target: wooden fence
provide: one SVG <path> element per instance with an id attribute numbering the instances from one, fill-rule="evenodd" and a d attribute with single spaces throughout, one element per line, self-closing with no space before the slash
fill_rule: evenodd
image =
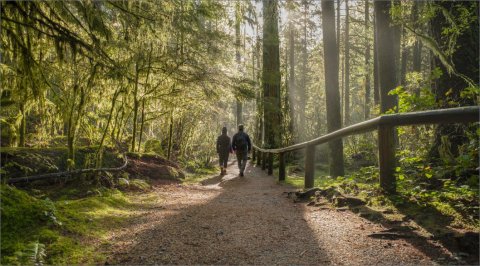
<path id="1" fill-rule="evenodd" d="M 401 126 L 425 124 L 440 124 L 463 123 L 479 122 L 480 107 L 476 106 L 464 107 L 416 112 L 385 115 L 346 127 L 306 142 L 300 143 L 283 148 L 271 149 L 263 149 L 253 144 L 253 152 L 252 159 L 257 161 L 257 165 L 260 165 L 264 171 L 267 167 L 269 176 L 273 173 L 273 155 L 278 153 L 279 163 L 279 180 L 284 181 L 286 176 L 285 167 L 285 153 L 302 149 L 306 149 L 305 170 L 305 188 L 312 188 L 314 184 L 315 160 L 315 147 L 320 144 L 326 143 L 333 140 L 351 135 L 361 134 L 369 131 L 378 130 L 378 151 L 379 155 L 380 185 L 383 190 L 388 193 L 394 193 L 396 190 L 395 170 L 396 158 L 395 160 L 394 130 L 396 126 Z"/>

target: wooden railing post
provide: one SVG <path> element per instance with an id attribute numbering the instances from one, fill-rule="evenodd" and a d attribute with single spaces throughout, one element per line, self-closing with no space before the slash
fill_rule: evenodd
<path id="1" fill-rule="evenodd" d="M 285 169 L 285 153 L 283 152 L 279 154 L 279 181 L 284 181 L 285 179 L 285 174 L 286 176 Z"/>
<path id="2" fill-rule="evenodd" d="M 261 169 L 264 170 L 266 169 L 266 158 L 268 155 L 267 153 L 263 152 L 262 155 L 262 162 Z"/>
<path id="3" fill-rule="evenodd" d="M 379 157 L 380 179 L 380 187 L 387 193 L 394 193 L 396 192 L 395 167 L 396 162 L 395 157 L 395 148 L 394 131 L 394 127 L 389 125 L 380 125 L 378 129 L 378 139 Z"/>
<path id="4" fill-rule="evenodd" d="M 313 188 L 314 184 L 315 164 L 315 147 L 314 145 L 310 145 L 306 147 L 305 172 L 305 175 L 304 186 L 306 189 L 311 188 Z"/>
<path id="5" fill-rule="evenodd" d="M 255 148 L 252 148 L 252 161 L 254 164 L 256 157 L 256 152 Z"/>
<path id="6" fill-rule="evenodd" d="M 268 153 L 268 169 L 267 173 L 268 175 L 272 175 L 273 173 L 273 158 L 274 154 L 272 153 Z"/>

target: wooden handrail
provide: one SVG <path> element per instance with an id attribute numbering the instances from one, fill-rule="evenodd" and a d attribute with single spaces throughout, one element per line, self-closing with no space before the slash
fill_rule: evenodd
<path id="1" fill-rule="evenodd" d="M 464 107 L 426 111 L 392 114 L 384 115 L 343 128 L 306 142 L 295 144 L 284 148 L 270 149 L 263 149 L 254 144 L 251 145 L 258 151 L 268 153 L 277 153 L 288 152 L 303 149 L 310 145 L 317 145 L 325 143 L 338 138 L 342 138 L 351 135 L 358 134 L 374 130 L 379 126 L 383 125 L 398 126 L 402 126 L 420 124 L 433 124 L 458 123 L 479 122 L 479 115 L 480 107 L 476 106 L 471 106 L 469 107 Z"/>
<path id="2" fill-rule="evenodd" d="M 284 169 L 280 169 L 279 180 L 285 180 L 285 172 L 284 153 L 303 149 L 307 149 L 305 164 L 305 188 L 313 187 L 313 166 L 315 153 L 313 148 L 318 145 L 337 139 L 378 129 L 379 145 L 380 186 L 387 192 L 395 192 L 395 186 L 394 168 L 395 164 L 395 152 L 391 144 L 393 139 L 394 129 L 395 126 L 400 126 L 424 124 L 437 124 L 460 123 L 480 122 L 480 106 L 464 107 L 415 112 L 383 115 L 375 118 L 340 129 L 317 138 L 301 143 L 282 148 L 270 149 L 264 149 L 259 147 L 253 143 L 254 152 L 256 151 L 255 157 L 259 159 L 262 158 L 262 169 L 265 169 L 266 153 L 270 154 L 269 157 L 269 174 L 271 174 L 273 158 L 272 154 L 280 154 L 280 166 Z"/>

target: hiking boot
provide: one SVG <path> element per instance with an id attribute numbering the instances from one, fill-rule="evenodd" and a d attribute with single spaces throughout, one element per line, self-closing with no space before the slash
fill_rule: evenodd
<path id="1" fill-rule="evenodd" d="M 240 172 L 240 176 L 243 177 L 244 175 L 244 173 L 242 172 Z"/>

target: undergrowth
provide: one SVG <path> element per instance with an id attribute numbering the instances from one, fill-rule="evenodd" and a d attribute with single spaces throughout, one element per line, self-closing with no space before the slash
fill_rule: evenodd
<path id="1" fill-rule="evenodd" d="M 397 194 L 388 196 L 383 194 L 379 186 L 379 173 L 378 168 L 374 166 L 362 168 L 349 174 L 344 177 L 332 178 L 322 171 L 317 171 L 313 186 L 321 188 L 336 187 L 345 193 L 365 200 L 370 206 L 380 208 L 390 208 L 409 216 L 425 218 L 424 223 L 435 223 L 439 226 L 448 226 L 476 231 L 480 231 L 479 210 L 479 201 L 478 176 L 473 175 L 467 178 L 460 179 L 446 178 L 438 178 L 435 173 L 439 173 L 438 169 L 423 165 L 421 161 L 416 161 L 416 168 L 409 164 L 408 171 L 402 171 L 403 162 L 397 169 Z M 284 183 L 299 188 L 304 188 L 304 180 L 303 173 L 289 173 Z"/>
<path id="2" fill-rule="evenodd" d="M 132 211 L 146 206 L 156 198 L 148 194 L 125 194 L 120 191 L 101 188 L 88 191 L 89 196 L 78 198 L 78 190 L 71 187 L 51 194 L 47 191 L 34 190 L 29 193 L 7 185 L 0 185 L 1 199 L 1 264 L 17 265 L 36 264 L 95 264 L 104 263 L 106 256 L 97 250 L 102 245 L 108 245 L 107 231 L 117 228 L 120 228 L 126 219 L 131 216 Z M 55 195 L 62 195 L 60 198 Z"/>
<path id="3" fill-rule="evenodd" d="M 186 176 L 182 183 L 189 184 L 193 184 L 198 183 L 206 179 L 219 172 L 219 167 L 215 165 L 212 161 L 209 160 L 207 161 L 203 159 L 202 160 L 198 159 L 197 160 L 191 159 L 193 160 L 185 160 L 181 162 L 182 168 L 186 170 Z"/>

